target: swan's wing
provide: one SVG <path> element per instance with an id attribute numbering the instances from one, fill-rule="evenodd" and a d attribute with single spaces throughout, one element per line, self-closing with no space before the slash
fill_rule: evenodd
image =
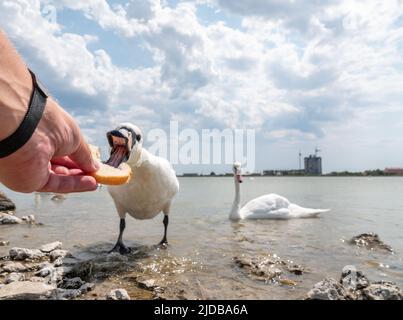
<path id="1" fill-rule="evenodd" d="M 288 218 L 289 212 L 288 208 L 290 204 L 288 200 L 285 198 L 275 194 L 269 194 L 257 198 L 252 200 L 245 205 L 241 210 L 241 217 L 248 219 L 284 219 Z"/>
<path id="2" fill-rule="evenodd" d="M 295 204 L 290 204 L 289 208 L 290 212 L 290 217 L 293 218 L 311 218 L 316 217 L 321 213 L 327 212 L 331 210 L 329 209 L 317 209 L 307 208 L 301 207 Z"/>

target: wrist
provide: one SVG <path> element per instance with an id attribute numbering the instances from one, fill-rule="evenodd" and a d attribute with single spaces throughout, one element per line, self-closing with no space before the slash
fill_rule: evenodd
<path id="1" fill-rule="evenodd" d="M 32 79 L 27 69 L 17 77 L 13 77 L 6 73 L 4 74 L 0 74 L 0 111 L 2 118 L 0 129 L 0 141 L 3 140 L 13 134 L 21 124 L 28 110 L 30 100 L 33 90 Z"/>

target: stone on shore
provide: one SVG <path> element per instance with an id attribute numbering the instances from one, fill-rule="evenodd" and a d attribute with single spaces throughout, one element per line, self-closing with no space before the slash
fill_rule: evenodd
<path id="1" fill-rule="evenodd" d="M 50 243 L 41 246 L 39 250 L 45 253 L 49 253 L 55 250 L 57 250 L 62 249 L 63 243 L 59 241 L 54 242 Z"/>
<path id="2" fill-rule="evenodd" d="M 320 282 L 314 285 L 314 288 L 308 292 L 308 299 L 315 300 L 403 300 L 403 292 L 395 283 L 381 281 L 371 283 L 363 273 L 362 271 L 358 270 L 353 266 L 346 266 L 343 269 L 340 281 L 337 281 L 331 278 L 327 278 Z"/>
<path id="3" fill-rule="evenodd" d="M 16 208 L 15 204 L 6 196 L 5 195 L 5 194 L 0 191 L 0 211 L 14 211 Z"/>
<path id="4" fill-rule="evenodd" d="M 62 259 L 70 255 L 69 251 L 65 250 L 58 249 L 51 251 L 49 255 L 50 257 L 51 262 L 52 262 L 60 258 L 62 258 Z"/>
<path id="5" fill-rule="evenodd" d="M 30 224 L 35 224 L 35 216 L 33 215 L 24 216 L 21 218 L 14 216 L 13 212 L 0 212 L 0 225 L 4 225 L 23 224 L 23 223 Z"/>
<path id="6" fill-rule="evenodd" d="M 137 283 L 139 287 L 144 289 L 153 291 L 154 289 L 159 288 L 159 287 L 155 279 L 149 279 L 141 277 L 137 277 L 136 280 Z"/>
<path id="7" fill-rule="evenodd" d="M 333 278 L 325 278 L 324 280 L 319 282 L 315 284 L 313 289 L 308 292 L 308 299 L 313 300 L 345 300 L 346 293 L 342 285 Z"/>
<path id="8" fill-rule="evenodd" d="M 34 215 L 27 215 L 29 216 L 24 216 L 20 219 L 23 221 L 28 224 L 35 224 L 35 222 L 36 220 Z"/>
<path id="9" fill-rule="evenodd" d="M 15 224 L 19 224 L 23 223 L 23 220 L 19 218 L 9 214 L 5 214 L 0 217 L 0 224 L 6 225 Z"/>
<path id="10" fill-rule="evenodd" d="M 19 262 L 7 261 L 2 266 L 3 271 L 10 273 L 17 272 L 23 272 L 27 271 L 28 267 Z"/>
<path id="11" fill-rule="evenodd" d="M 40 249 L 12 248 L 9 253 L 9 257 L 4 257 L 4 260 L 0 260 L 0 299 L 59 299 L 66 300 L 75 299 L 95 288 L 93 283 L 87 282 L 78 277 L 77 272 L 87 277 L 91 272 L 92 263 L 82 262 L 76 259 L 66 250 L 62 250 L 62 243 L 58 241 L 43 245 Z M 65 263 L 64 257 L 70 256 Z M 88 264 L 90 268 L 83 268 Z"/>
<path id="12" fill-rule="evenodd" d="M 362 294 L 361 290 L 367 287 L 370 283 L 367 277 L 363 273 L 362 271 L 358 270 L 353 266 L 345 266 L 342 271 L 340 282 L 345 290 L 346 290 L 346 294 L 348 298 L 354 300 L 361 299 Z"/>
<path id="13" fill-rule="evenodd" d="M 8 246 L 10 243 L 10 241 L 0 241 L 0 247 L 3 246 Z"/>
<path id="14" fill-rule="evenodd" d="M 364 299 L 369 300 L 403 300 L 403 293 L 398 286 L 393 283 L 389 282 L 375 282 L 364 289 L 363 292 Z"/>
<path id="15" fill-rule="evenodd" d="M 106 299 L 109 300 L 130 300 L 130 296 L 129 295 L 125 289 L 114 289 L 116 290 L 112 290 L 107 296 Z"/>
<path id="16" fill-rule="evenodd" d="M 349 244 L 355 245 L 361 248 L 365 248 L 369 250 L 378 250 L 385 251 L 393 253 L 394 251 L 392 247 L 384 243 L 377 234 L 373 233 L 365 233 L 358 235 L 349 240 Z"/>
<path id="17" fill-rule="evenodd" d="M 18 281 L 7 284 L 0 288 L 0 300 L 4 299 L 27 300 L 32 300 L 45 299 L 50 297 L 56 288 L 54 286 L 48 285 L 44 283 L 39 282 L 23 281 Z"/>
<path id="18" fill-rule="evenodd" d="M 74 277 L 76 278 L 69 278 L 64 280 L 61 286 L 61 288 L 66 289 L 78 289 L 85 284 L 87 283 L 84 281 L 79 277 Z"/>
<path id="19" fill-rule="evenodd" d="M 54 293 L 51 298 L 53 300 L 71 300 L 79 297 L 82 293 L 79 289 L 66 289 L 58 288 Z"/>
<path id="20" fill-rule="evenodd" d="M 299 275 L 303 274 L 304 270 L 301 266 L 295 264 L 291 261 L 283 260 L 275 254 L 269 254 L 253 256 L 244 254 L 233 258 L 235 265 L 239 267 L 246 275 L 254 280 L 257 280 L 269 282 L 282 284 L 281 280 L 284 273 Z"/>
<path id="21" fill-rule="evenodd" d="M 10 273 L 5 279 L 4 283 L 7 284 L 18 281 L 21 281 L 25 280 L 25 276 L 23 274 L 14 272 L 12 273 Z"/>
<path id="22" fill-rule="evenodd" d="M 10 249 L 9 254 L 11 259 L 20 261 L 27 260 L 34 260 L 43 258 L 47 256 L 38 249 L 34 249 L 20 248 L 15 247 L 15 248 Z"/>

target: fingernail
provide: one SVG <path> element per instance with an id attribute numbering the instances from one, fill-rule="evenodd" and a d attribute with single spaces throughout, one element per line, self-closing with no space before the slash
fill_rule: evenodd
<path id="1" fill-rule="evenodd" d="M 100 169 L 100 164 L 96 161 L 93 162 L 93 166 L 96 172 L 97 171 Z"/>

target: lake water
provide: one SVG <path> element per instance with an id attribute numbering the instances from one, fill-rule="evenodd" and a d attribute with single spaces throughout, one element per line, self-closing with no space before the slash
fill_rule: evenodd
<path id="1" fill-rule="evenodd" d="M 168 256 L 189 265 L 179 264 L 170 280 L 188 284 L 188 290 L 194 290 L 195 298 L 223 298 L 284 299 L 303 298 L 315 283 L 327 276 L 338 278 L 344 265 L 354 265 L 363 270 L 371 280 L 383 280 L 394 281 L 403 287 L 403 266 L 402 262 L 403 244 L 403 178 L 395 177 L 382 178 L 348 177 L 246 177 L 242 186 L 242 204 L 265 193 L 277 193 L 302 206 L 321 208 L 331 208 L 331 212 L 314 219 L 279 221 L 270 220 L 230 222 L 228 216 L 234 196 L 233 178 L 221 177 L 207 178 L 180 178 L 181 189 L 172 208 L 168 232 L 169 248 L 165 251 L 156 251 L 153 255 L 156 265 Z M 119 221 L 111 199 L 105 187 L 96 192 L 85 194 L 71 194 L 63 201 L 50 201 L 50 195 L 35 196 L 6 192 L 18 206 L 17 215 L 35 214 L 38 222 L 42 222 L 44 226 L 0 226 L 0 239 L 11 241 L 10 246 L 35 247 L 48 242 L 61 240 L 66 248 L 77 250 L 100 246 L 106 250 L 112 247 L 116 240 Z M 250 279 L 233 264 L 233 258 L 244 253 L 253 254 L 274 253 L 284 259 L 289 259 L 304 266 L 309 272 L 298 277 L 296 286 L 270 284 Z M 130 246 L 150 245 L 160 242 L 163 232 L 162 215 L 150 221 L 138 221 L 128 217 L 124 240 Z M 377 232 L 381 239 L 395 249 L 395 254 L 369 251 L 348 245 L 345 240 L 364 232 Z M 5 255 L 10 247 L 0 247 L 0 255 Z"/>

